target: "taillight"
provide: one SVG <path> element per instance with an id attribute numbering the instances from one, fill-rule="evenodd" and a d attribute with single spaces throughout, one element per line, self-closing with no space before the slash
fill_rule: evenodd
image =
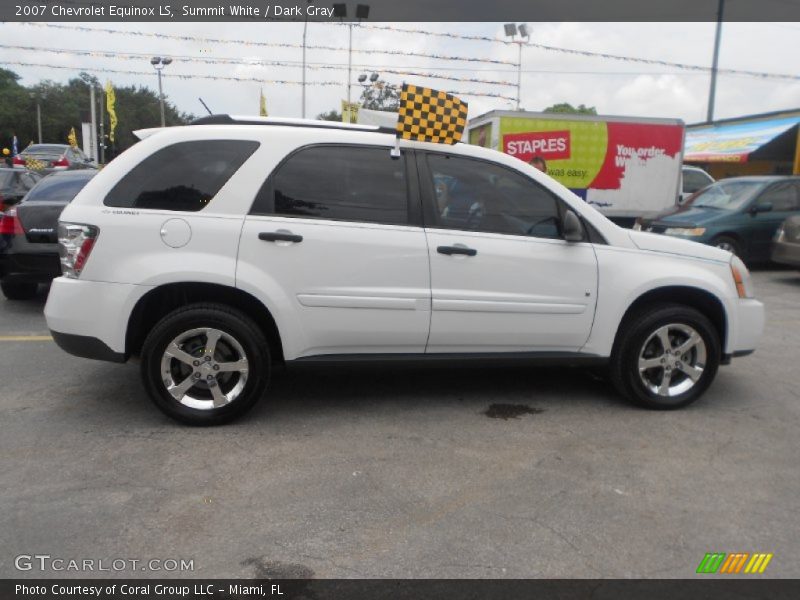
<path id="1" fill-rule="evenodd" d="M 18 166 L 26 166 L 26 163 L 24 159 L 19 155 L 13 157 L 12 161 L 13 165 Z"/>
<path id="2" fill-rule="evenodd" d="M 52 162 L 52 166 L 55 167 L 69 167 L 69 162 L 65 156 L 61 156 L 58 160 Z"/>
<path id="3" fill-rule="evenodd" d="M 58 230 L 58 236 L 59 252 L 63 275 L 67 277 L 78 278 L 88 259 L 99 233 L 99 229 L 91 225 L 68 223 L 59 223 Z"/>
<path id="4" fill-rule="evenodd" d="M 0 235 L 24 235 L 25 233 L 21 223 L 17 215 L 17 209 L 13 207 L 5 212 L 0 220 Z"/>

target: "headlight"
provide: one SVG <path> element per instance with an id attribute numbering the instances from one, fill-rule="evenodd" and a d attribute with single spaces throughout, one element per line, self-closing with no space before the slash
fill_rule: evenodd
<path id="1" fill-rule="evenodd" d="M 750 274 L 747 268 L 741 259 L 734 255 L 730 264 L 732 275 L 739 298 L 750 298 L 754 297 L 754 291 Z"/>
<path id="2" fill-rule="evenodd" d="M 781 225 L 776 231 L 773 237 L 773 240 L 777 242 L 783 242 L 785 238 L 785 231 L 783 225 Z"/>
<path id="3" fill-rule="evenodd" d="M 695 228 L 688 228 L 677 227 L 673 228 L 669 228 L 665 229 L 664 234 L 667 235 L 685 236 L 692 237 L 697 237 L 701 236 L 705 233 L 706 229 L 701 227 Z"/>

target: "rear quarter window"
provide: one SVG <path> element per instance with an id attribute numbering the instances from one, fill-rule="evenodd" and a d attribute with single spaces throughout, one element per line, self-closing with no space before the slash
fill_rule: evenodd
<path id="1" fill-rule="evenodd" d="M 129 208 L 152 209 L 194 212 L 202 210 L 230 178 L 253 153 L 259 146 L 259 142 L 236 140 L 202 140 L 176 143 L 161 149 L 146 158 L 121 179 L 107 195 L 103 203 L 107 206 Z"/>

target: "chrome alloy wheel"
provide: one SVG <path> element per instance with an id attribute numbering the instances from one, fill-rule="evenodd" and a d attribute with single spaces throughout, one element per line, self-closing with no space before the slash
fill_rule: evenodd
<path id="1" fill-rule="evenodd" d="M 215 328 L 196 328 L 181 333 L 168 344 L 161 357 L 161 368 L 162 380 L 168 393 L 180 403 L 193 409 L 208 410 L 222 407 L 233 402 L 239 397 L 247 382 L 249 367 L 246 355 L 240 343 L 228 333 Z"/>
<path id="2" fill-rule="evenodd" d="M 646 339 L 639 353 L 638 364 L 639 375 L 642 382 L 649 391 L 660 396 L 671 397 L 685 393 L 693 387 L 701 378 L 706 366 L 707 356 L 707 348 L 702 336 L 692 327 L 685 324 L 675 323 L 659 327 Z"/>
<path id="3" fill-rule="evenodd" d="M 736 255 L 736 250 L 737 250 L 735 246 L 729 242 L 725 241 L 721 241 L 714 244 L 717 248 L 728 251 Z"/>

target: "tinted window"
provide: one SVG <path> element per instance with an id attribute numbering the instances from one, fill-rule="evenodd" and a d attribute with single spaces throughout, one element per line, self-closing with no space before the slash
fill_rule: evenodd
<path id="1" fill-rule="evenodd" d="M 254 207 L 255 213 L 391 224 L 406 224 L 408 220 L 408 201 L 406 187 L 405 157 L 392 159 L 388 148 L 376 148 L 337 146 L 317 146 L 301 150 L 290 157 L 275 173 L 272 180 L 273 197 L 265 203 L 261 197 Z"/>
<path id="2" fill-rule="evenodd" d="M 57 154 L 64 154 L 70 146 L 61 145 L 35 144 L 26 148 L 23 152 L 26 153 Z"/>
<path id="3" fill-rule="evenodd" d="M 39 179 L 28 173 L 24 173 L 20 176 L 20 180 L 24 189 L 29 190 L 34 186 Z"/>
<path id="4" fill-rule="evenodd" d="M 54 175 L 42 179 L 29 193 L 25 198 L 26 202 L 37 201 L 43 201 L 70 202 L 89 181 L 92 177 L 72 176 L 62 176 Z"/>
<path id="5" fill-rule="evenodd" d="M 702 172 L 691 170 L 685 170 L 683 173 L 683 192 L 688 193 L 693 193 L 712 183 L 711 177 Z"/>
<path id="6" fill-rule="evenodd" d="M 758 203 L 772 203 L 772 211 L 791 211 L 800 209 L 800 202 L 798 198 L 798 186 L 792 183 L 782 183 L 769 188 L 758 198 Z"/>
<path id="7" fill-rule="evenodd" d="M 163 148 L 146 158 L 121 179 L 105 198 L 105 205 L 109 206 L 182 211 L 198 211 L 203 209 L 229 179 L 259 146 L 258 142 L 233 140 L 204 140 L 179 143 Z"/>
<path id="8" fill-rule="evenodd" d="M 441 227 L 467 230 L 551 238 L 560 238 L 560 220 L 557 201 L 551 193 L 531 180 L 513 171 L 490 163 L 453 156 L 430 154 L 427 159 L 435 187 L 436 213 Z"/>

